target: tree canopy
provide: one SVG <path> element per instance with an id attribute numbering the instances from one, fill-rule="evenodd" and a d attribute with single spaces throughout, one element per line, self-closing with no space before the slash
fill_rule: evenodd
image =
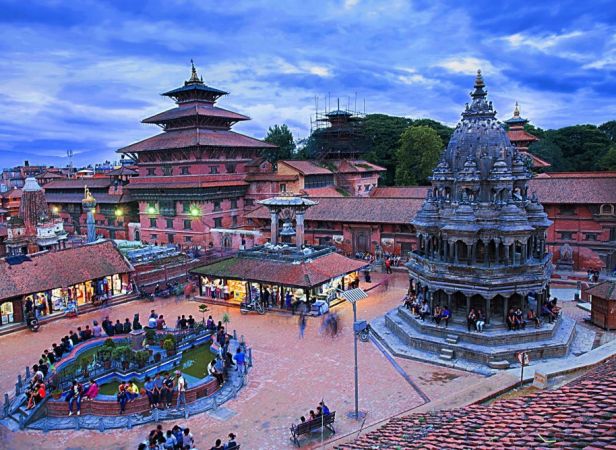
<path id="1" fill-rule="evenodd" d="M 615 144 L 612 139 L 616 130 L 616 121 L 610 121 L 598 127 L 594 125 L 576 125 L 553 130 L 546 130 L 536 134 L 541 140 L 532 144 L 529 148 L 530 152 L 546 160 L 552 164 L 551 171 L 588 171 L 599 170 L 605 166 L 608 153 Z"/>
<path id="2" fill-rule="evenodd" d="M 275 166 L 278 160 L 290 159 L 293 157 L 296 146 L 292 133 L 285 123 L 280 126 L 276 124 L 272 127 L 269 127 L 267 134 L 264 141 L 278 146 L 278 148 L 268 150 L 263 153 L 263 156 Z"/>
<path id="3" fill-rule="evenodd" d="M 402 134 L 399 141 L 399 146 L 396 153 L 396 161 L 395 182 L 399 185 L 406 185 L 427 184 L 429 177 L 439 158 L 443 146 L 443 142 L 436 130 L 426 125 L 417 126 L 413 125 L 405 130 Z"/>

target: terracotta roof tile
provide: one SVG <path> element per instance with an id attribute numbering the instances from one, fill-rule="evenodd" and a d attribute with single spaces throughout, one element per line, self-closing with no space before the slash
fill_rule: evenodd
<path id="1" fill-rule="evenodd" d="M 409 224 L 423 204 L 423 199 L 401 198 L 403 199 L 392 198 L 348 197 L 335 198 L 317 197 L 310 197 L 320 203 L 306 210 L 306 220 L 329 221 L 348 223 L 378 223 Z M 269 219 L 270 216 L 266 207 L 260 207 L 247 214 L 246 218 Z"/>
<path id="2" fill-rule="evenodd" d="M 216 277 L 265 282 L 297 287 L 308 287 L 317 286 L 336 276 L 354 272 L 365 266 L 367 262 L 351 259 L 336 253 L 330 253 L 323 256 L 317 257 L 309 262 L 304 262 L 300 264 L 295 264 L 288 262 L 282 262 L 269 259 L 261 259 L 238 256 L 230 258 L 192 270 L 191 272 Z"/>
<path id="3" fill-rule="evenodd" d="M 160 150 L 179 148 L 186 148 L 200 146 L 223 147 L 266 148 L 271 148 L 276 146 L 251 137 L 227 130 L 217 130 L 192 128 L 183 130 L 174 130 L 168 131 L 127 146 L 118 150 L 119 153 L 132 153 L 145 151 Z"/>
<path id="4" fill-rule="evenodd" d="M 529 192 L 536 192 L 540 202 L 548 204 L 575 204 L 573 203 L 591 204 L 616 203 L 616 172 L 611 172 L 611 176 L 594 172 L 597 176 L 589 174 L 568 173 L 556 174 L 543 174 L 530 180 L 529 185 Z"/>
<path id="5" fill-rule="evenodd" d="M 373 198 L 406 198 L 425 199 L 428 191 L 431 187 L 423 186 L 404 186 L 400 187 L 377 187 L 372 191 L 370 196 Z"/>
<path id="6" fill-rule="evenodd" d="M 211 105 L 200 103 L 198 104 L 182 105 L 182 106 L 168 110 L 142 120 L 143 123 L 162 123 L 174 119 L 193 116 L 197 115 L 200 116 L 221 118 L 236 121 L 249 120 L 250 118 L 244 115 Z"/>
<path id="7" fill-rule="evenodd" d="M 616 300 L 616 282 L 612 281 L 605 281 L 585 291 L 589 294 L 603 299 L 610 300 Z M 612 390 L 616 395 L 616 386 Z"/>
<path id="8" fill-rule="evenodd" d="M 405 417 L 392 419 L 379 429 L 364 436 L 353 442 L 335 447 L 340 450 L 347 449 L 362 450 L 383 449 L 468 448 L 471 442 L 473 448 L 605 448 L 616 443 L 616 403 L 613 396 L 616 388 L 616 356 L 607 360 L 580 378 L 559 389 L 540 391 L 523 398 L 496 401 L 490 405 L 471 405 L 458 409 L 414 414 Z"/>
<path id="9" fill-rule="evenodd" d="M 511 130 L 507 131 L 507 135 L 512 143 L 519 142 L 530 142 L 537 141 L 540 139 L 535 136 L 529 133 L 522 129 L 522 130 L 517 129 L 515 130 Z"/>
<path id="10" fill-rule="evenodd" d="M 283 161 L 279 161 L 279 164 L 284 164 L 293 168 L 300 172 L 301 174 L 306 175 L 333 174 L 330 169 L 323 167 L 319 165 L 313 161 L 299 160 L 285 160 Z"/>
<path id="11" fill-rule="evenodd" d="M 84 185 L 91 189 L 94 188 L 107 188 L 112 185 L 113 181 L 108 177 L 103 178 L 91 178 L 71 179 L 67 179 L 52 181 L 44 185 L 45 191 L 59 189 L 84 189 Z"/>
<path id="12" fill-rule="evenodd" d="M 56 251 L 30 255 L 29 260 L 15 265 L 10 265 L 4 260 L 0 260 L 0 299 L 4 299 L 71 285 L 93 279 L 118 273 L 133 272 L 133 268 L 117 249 L 112 241 L 107 240 L 83 246 Z"/>

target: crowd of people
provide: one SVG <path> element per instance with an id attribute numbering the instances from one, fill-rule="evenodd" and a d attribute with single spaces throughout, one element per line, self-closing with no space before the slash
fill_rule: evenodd
<path id="1" fill-rule="evenodd" d="M 449 321 L 451 318 L 451 312 L 447 306 L 442 306 L 439 304 L 435 305 L 431 312 L 429 304 L 421 291 L 418 295 L 414 290 L 410 290 L 404 298 L 403 301 L 404 306 L 412 312 L 416 318 L 424 321 L 429 318 L 439 327 L 443 323 L 446 329 L 449 325 Z"/>
<path id="2" fill-rule="evenodd" d="M 138 445 L 138 450 L 197 450 L 195 439 L 189 428 L 176 425 L 164 432 L 163 426 L 159 424 L 155 429 L 151 430 L 147 438 Z M 216 439 L 214 446 L 211 447 L 210 450 L 233 450 L 239 447 L 234 433 L 229 433 L 227 442 L 223 443 L 221 439 Z"/>

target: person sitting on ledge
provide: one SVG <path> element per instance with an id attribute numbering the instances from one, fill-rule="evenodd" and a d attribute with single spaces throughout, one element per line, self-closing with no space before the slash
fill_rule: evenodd
<path id="1" fill-rule="evenodd" d="M 114 330 L 116 335 L 123 334 L 123 332 L 124 328 L 119 319 L 117 319 L 116 323 L 114 326 Z"/>
<path id="2" fill-rule="evenodd" d="M 138 398 L 140 394 L 140 390 L 134 380 L 131 380 L 128 384 L 127 392 L 129 400 L 129 402 L 133 402 Z"/>
<path id="3" fill-rule="evenodd" d="M 542 306 L 541 315 L 547 319 L 549 323 L 553 323 L 555 316 L 549 306 L 549 305 L 548 301 L 544 302 Z"/>
<path id="4" fill-rule="evenodd" d="M 133 330 L 140 330 L 143 328 L 141 324 L 140 325 L 139 313 L 135 313 L 134 316 L 132 326 Z"/>
<path id="5" fill-rule="evenodd" d="M 404 307 L 412 311 L 414 299 L 410 296 L 408 294 L 404 296 L 403 303 Z"/>
<path id="6" fill-rule="evenodd" d="M 83 398 L 88 400 L 92 400 L 97 396 L 99 392 L 99 388 L 95 380 L 91 379 L 90 378 L 90 383 L 88 387 L 83 396 Z"/>
<path id="7" fill-rule="evenodd" d="M 518 329 L 525 329 L 526 323 L 524 320 L 523 314 L 522 310 L 518 307 L 515 311 L 514 314 L 516 319 L 516 323 L 518 327 Z"/>
<path id="8" fill-rule="evenodd" d="M 539 318 L 536 316 L 535 312 L 531 309 L 529 309 L 527 313 L 527 320 L 530 322 L 534 322 L 535 324 L 535 328 L 539 328 L 541 327 L 541 323 Z"/>
<path id="9" fill-rule="evenodd" d="M 118 404 L 119 402 L 120 409 L 119 414 L 124 414 L 126 406 L 126 404 L 128 400 L 128 395 L 127 391 L 128 387 L 128 383 L 122 382 L 121 381 L 118 388 L 117 399 Z"/>
<path id="10" fill-rule="evenodd" d="M 449 327 L 448 326 L 448 323 L 451 316 L 451 314 L 447 306 L 445 306 L 442 310 L 440 319 L 441 318 L 445 323 L 445 328 Z"/>
<path id="11" fill-rule="evenodd" d="M 157 320 L 156 323 L 156 329 L 158 330 L 162 330 L 166 328 L 166 324 L 163 315 L 160 315 Z"/>
<path id="12" fill-rule="evenodd" d="M 477 315 L 476 323 L 475 327 L 478 332 L 483 332 L 483 331 L 485 324 L 485 317 L 480 308 L 477 311 L 476 317 Z"/>
<path id="13" fill-rule="evenodd" d="M 477 321 L 477 315 L 474 308 L 471 308 L 467 317 L 467 328 L 469 332 L 471 331 L 471 327 L 476 330 L 478 328 L 476 327 Z"/>
<path id="14" fill-rule="evenodd" d="M 442 309 L 441 309 L 440 305 L 436 305 L 434 309 L 433 315 L 433 319 L 437 326 L 440 324 L 441 316 Z"/>
<path id="15" fill-rule="evenodd" d="M 506 320 L 507 325 L 509 331 L 516 330 L 518 329 L 518 325 L 516 319 L 513 308 L 510 308 L 507 315 Z"/>
<path id="16" fill-rule="evenodd" d="M 150 316 L 148 320 L 148 328 L 152 329 L 156 329 L 157 327 L 157 317 L 154 317 Z"/>
<path id="17" fill-rule="evenodd" d="M 561 308 L 557 306 L 558 299 L 556 297 L 550 301 L 548 305 L 548 306 L 550 310 L 554 315 L 554 317 L 557 317 L 559 315 Z"/>
<path id="18" fill-rule="evenodd" d="M 129 318 L 125 318 L 125 321 L 123 325 L 123 332 L 124 334 L 128 334 L 131 332 L 132 328 Z"/>

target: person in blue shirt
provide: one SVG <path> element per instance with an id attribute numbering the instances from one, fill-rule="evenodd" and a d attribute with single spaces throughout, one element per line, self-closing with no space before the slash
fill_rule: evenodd
<path id="1" fill-rule="evenodd" d="M 159 406 L 161 402 L 161 395 L 163 387 L 163 381 L 161 377 L 160 373 L 157 373 L 153 381 L 154 386 L 153 393 L 153 398 L 155 406 L 155 407 L 159 407 Z"/>
<path id="2" fill-rule="evenodd" d="M 323 415 L 328 415 L 330 414 L 330 410 L 329 409 L 324 403 L 324 401 L 321 401 L 319 404 L 320 408 L 321 407 Z"/>
<path id="3" fill-rule="evenodd" d="M 246 368 L 245 359 L 246 361 L 245 353 L 243 353 L 240 347 L 238 347 L 235 354 L 233 359 L 234 359 L 237 366 L 235 371 L 239 370 L 242 374 L 246 374 Z"/>

